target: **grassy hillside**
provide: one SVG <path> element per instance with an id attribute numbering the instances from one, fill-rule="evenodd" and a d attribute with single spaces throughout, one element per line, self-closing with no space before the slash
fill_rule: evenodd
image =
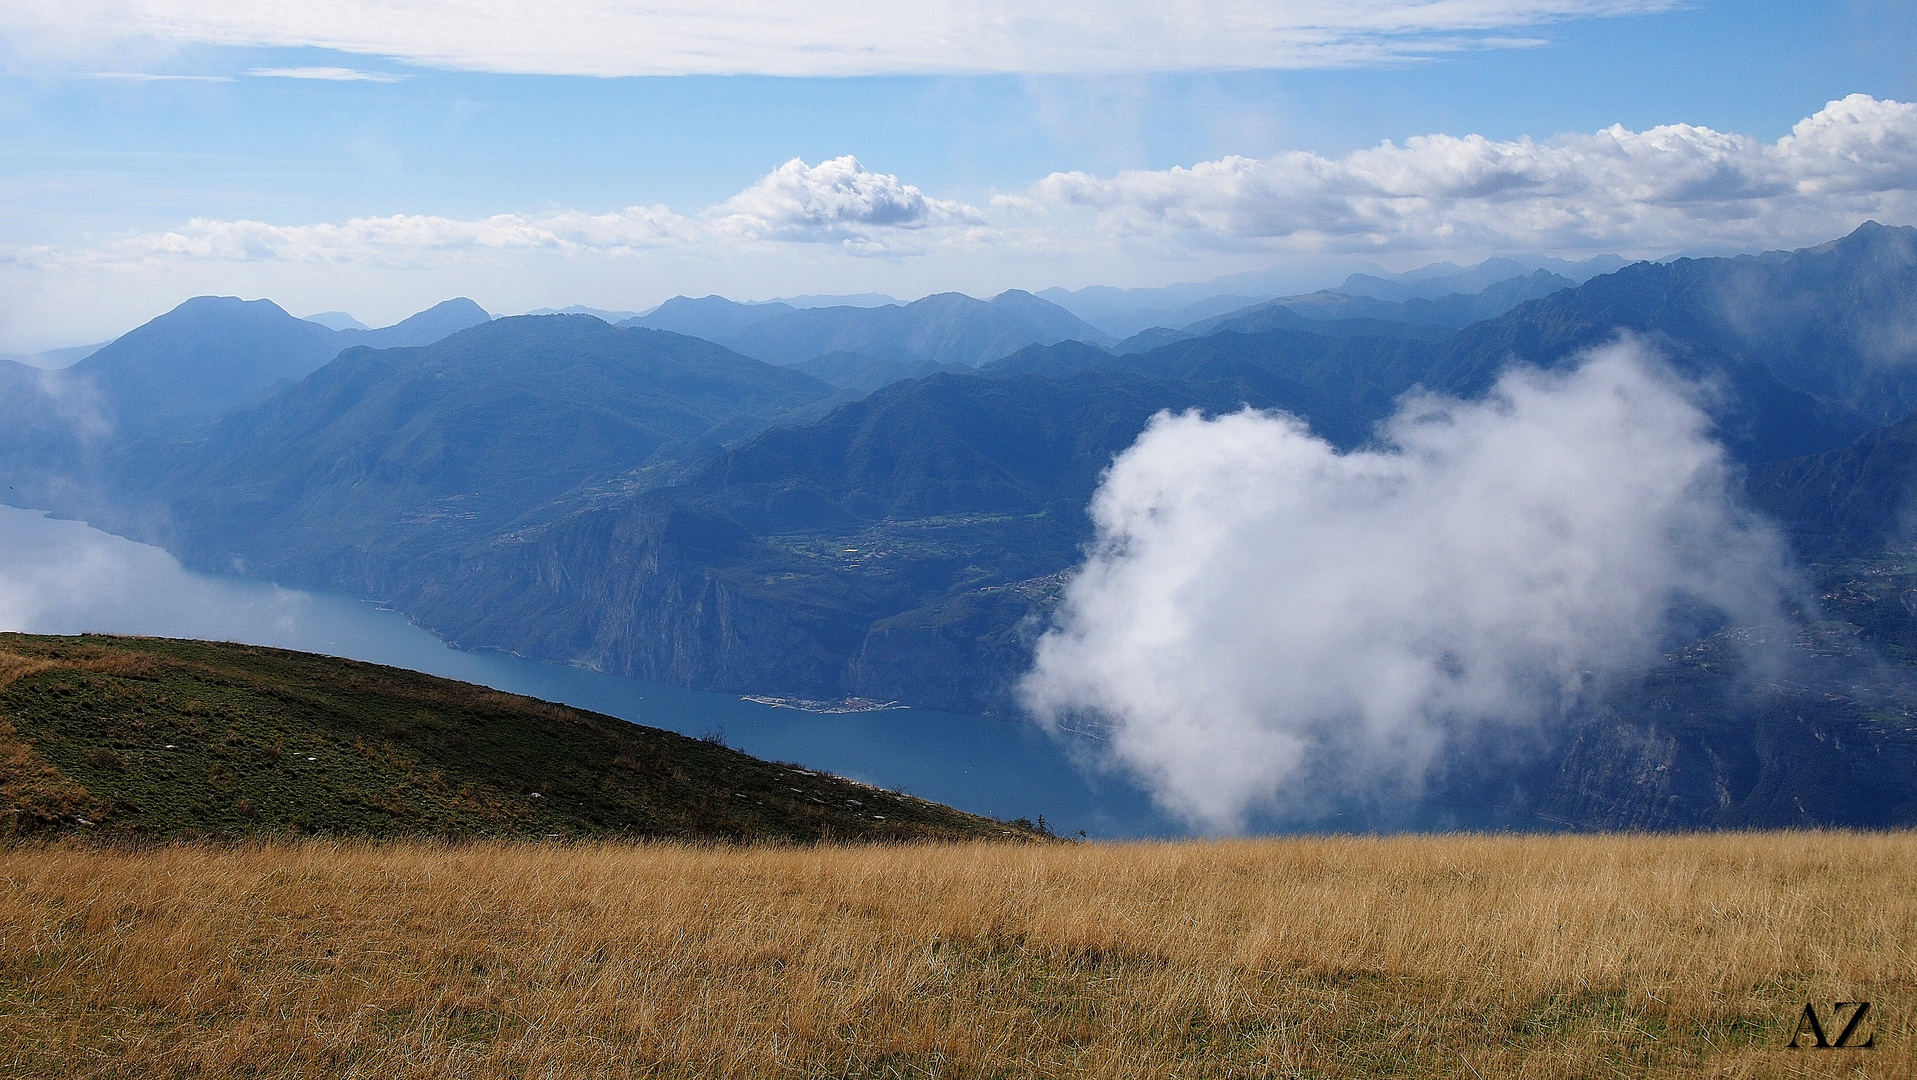
<path id="1" fill-rule="evenodd" d="M 392 836 L 660 837 L 799 840 L 869 840 L 1025 836 L 1030 833 L 926 801 L 758 759 L 718 745 L 596 714 L 403 670 L 316 655 L 249 646 L 163 639 L 0 635 L 0 836 L 60 833 L 136 837 L 287 835 Z"/>
<path id="2" fill-rule="evenodd" d="M 1917 838 L 1909 834 L 1768 833 L 1670 837 L 1419 837 L 1134 845 L 945 845 L 701 850 L 678 845 L 276 843 L 226 847 L 0 849 L 0 1075 L 28 1077 L 418 1077 L 1167 1078 L 1437 1078 L 1912 1077 L 1917 980 Z M 1787 1050 L 1805 1002 L 1871 1001 L 1871 1049 Z"/>

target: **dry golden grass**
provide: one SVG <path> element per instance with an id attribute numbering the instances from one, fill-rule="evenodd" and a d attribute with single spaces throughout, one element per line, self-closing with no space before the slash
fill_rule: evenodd
<path id="1" fill-rule="evenodd" d="M 1350 1077 L 1910 1076 L 1917 964 L 1917 836 L 1800 833 L 1661 837 L 1404 837 L 1133 845 L 712 849 L 680 847 L 306 843 L 132 851 L 61 847 L 0 851 L 0 1072 L 7 1076 L 573 1077 L 578 1076 Z M 1804 1001 L 1873 1000 L 1876 1048 L 1818 1052 L 1781 1049 Z"/>

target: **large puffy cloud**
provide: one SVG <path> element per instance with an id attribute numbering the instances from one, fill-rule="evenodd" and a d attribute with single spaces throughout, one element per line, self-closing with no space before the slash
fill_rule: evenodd
<path id="1" fill-rule="evenodd" d="M 1161 0 L 1067 0 L 1040 6 L 995 0 L 934 4 L 847 5 L 837 0 L 726 0 L 712 4 L 647 0 L 576 0 L 561 7 L 523 0 L 14 0 L 0 7 L 0 31 L 24 48 L 69 51 L 93 39 L 130 37 L 232 46 L 315 46 L 457 69 L 603 76 L 755 73 L 800 76 L 914 73 L 1053 72 L 1115 73 L 1337 66 L 1389 62 L 1469 48 L 1508 47 L 1533 42 L 1510 31 L 1561 20 L 1663 10 L 1674 0 Z"/>
<path id="2" fill-rule="evenodd" d="M 795 157 L 752 186 L 714 209 L 715 226 L 724 234 L 758 239 L 827 240 L 884 248 L 878 236 L 887 230 L 919 230 L 934 226 L 983 223 L 978 211 L 957 202 L 927 198 L 918 187 L 903 182 L 895 175 L 871 172 L 849 154 L 811 167 Z"/>
<path id="3" fill-rule="evenodd" d="M 1339 454 L 1292 418 L 1248 411 L 1218 418 L 1162 414 L 1112 466 L 1091 507 L 1098 533 L 1022 688 L 1041 718 L 1089 720 L 1105 729 L 1112 757 L 1146 781 L 1165 805 L 1205 828 L 1231 829 L 1259 807 L 1298 812 L 1339 793 L 1412 785 L 1451 733 L 1482 723 L 1525 724 L 1551 715 L 1594 683 L 1652 659 L 1673 605 L 1703 606 L 1751 623 L 1772 617 L 1790 582 L 1777 535 L 1736 508 L 1728 466 L 1690 392 L 1627 342 L 1599 352 L 1572 373 L 1510 372 L 1484 400 L 1414 399 L 1382 430 L 1382 448 Z"/>
<path id="4" fill-rule="evenodd" d="M 1634 132 L 1620 126 L 1543 141 L 1428 135 L 1354 152 L 1336 160 L 1301 151 L 1264 159 L 1233 157 L 1160 171 L 1132 171 L 1105 178 L 1078 172 L 1054 174 L 1004 205 L 1033 214 L 1079 207 L 1096 211 L 1098 230 L 1109 235 L 1227 246 L 1349 251 L 1667 250 L 1703 245 L 1770 245 L 1835 235 L 1874 215 L 1901 224 L 1917 216 L 1917 105 L 1854 95 L 1826 106 L 1775 143 L 1685 124 Z"/>

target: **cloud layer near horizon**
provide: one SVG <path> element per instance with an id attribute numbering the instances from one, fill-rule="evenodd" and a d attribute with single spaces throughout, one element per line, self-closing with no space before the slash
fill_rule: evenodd
<path id="1" fill-rule="evenodd" d="M 1412 399 L 1382 431 L 1383 448 L 1340 454 L 1290 417 L 1248 411 L 1215 419 L 1162 413 L 1114 464 L 1091 505 L 1098 538 L 1044 639 L 1022 691 L 1041 718 L 1080 717 L 1104 728 L 1111 759 L 1147 783 L 1163 805 L 1200 827 L 1228 832 L 1257 809 L 1306 814 L 1368 790 L 1415 794 L 1420 776 L 1451 735 L 1480 724 L 1529 725 L 1548 718 L 1590 684 L 1653 659 L 1672 603 L 1683 599 L 1752 623 L 1773 616 L 1790 582 L 1778 536 L 1736 508 L 1729 468 L 1690 392 L 1629 341 L 1597 352 L 1573 373 L 1510 372 L 1484 400 Z"/>
<path id="2" fill-rule="evenodd" d="M 1477 136 L 1429 135 L 1361 150 L 1336 160 L 1300 151 L 1260 160 L 1232 157 L 1169 170 L 1125 172 L 1107 179 L 1077 172 L 1055 174 L 1039 182 L 1030 194 L 1001 201 L 1043 212 L 1074 206 L 1093 210 L 1100 234 L 1236 246 L 1272 241 L 1307 250 L 1379 251 L 1624 250 L 1758 243 L 1835 234 L 1874 214 L 1903 224 L 1917 217 L 1917 106 L 1856 94 L 1829 104 L 1775 143 L 1690 125 L 1668 125 L 1637 133 L 1617 125 L 1595 133 L 1500 142 Z"/>
<path id="3" fill-rule="evenodd" d="M 830 0 L 730 0 L 718 3 L 653 0 L 579 0 L 560 11 L 528 0 L 16 0 L 0 9 L 0 34 L 28 52 L 74 52 L 113 38 L 230 46 L 312 46 L 436 67 L 493 72 L 601 76 L 732 74 L 827 76 L 915 73 L 1123 73 L 1327 67 L 1388 63 L 1470 49 L 1523 47 L 1537 42 L 1523 31 L 1560 21 L 1666 10 L 1675 0 L 1294 0 L 1281 4 L 1249 0 L 1067 0 L 1040 7 L 995 0 L 942 4 L 850 6 Z"/>
<path id="4" fill-rule="evenodd" d="M 516 250 L 609 258 L 699 248 L 833 247 L 854 256 L 989 253 L 1194 260 L 1207 254 L 1479 256 L 1504 252 L 1666 254 L 1674 250 L 1773 247 L 1829 240 L 1871 217 L 1891 225 L 1917 221 L 1917 105 L 1855 95 L 1831 103 L 1773 143 L 1688 125 L 1505 141 L 1434 134 L 1357 151 L 1336 159 L 1298 151 L 1265 159 L 1227 158 L 1159 171 L 1052 174 L 1020 192 L 996 195 L 983 207 L 931 196 L 895 175 L 870 170 L 849 155 L 811 165 L 794 158 L 732 198 L 691 214 L 656 205 L 599 213 L 576 210 L 469 220 L 407 214 L 307 225 L 198 219 L 164 232 L 119 237 L 82 250 L 18 249 L 0 253 L 0 261 L 29 266 L 149 266 L 182 260 L 316 262 L 409 266 L 450 259 L 501 258 Z"/>

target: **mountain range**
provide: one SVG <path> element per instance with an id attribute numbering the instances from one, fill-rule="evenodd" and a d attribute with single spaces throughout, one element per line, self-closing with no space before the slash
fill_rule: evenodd
<path id="1" fill-rule="evenodd" d="M 1316 294 L 1292 292 L 1298 277 L 1281 266 L 1269 270 L 1229 275 L 1203 282 L 1152 288 L 1122 289 L 1099 285 L 1071 291 L 1051 287 L 1035 294 L 1062 307 L 1115 337 L 1125 338 L 1153 327 L 1176 328 L 1276 299 L 1296 299 Z M 1627 260 L 1611 255 L 1576 261 L 1539 256 L 1498 257 L 1467 267 L 1441 262 L 1394 275 L 1385 271 L 1351 274 L 1340 284 L 1318 292 L 1396 302 L 1477 294 L 1496 284 L 1544 270 L 1573 284 L 1622 268 Z"/>
<path id="2" fill-rule="evenodd" d="M 82 449 L 91 474 L 33 488 L 43 505 L 67 510 L 86 488 L 94 522 L 164 545 L 192 564 L 379 597 L 452 642 L 690 686 L 811 697 L 858 695 L 968 712 L 1011 713 L 1011 686 L 1091 531 L 1085 509 L 1104 469 L 1159 410 L 1283 409 L 1341 449 L 1365 445 L 1409 390 L 1480 396 L 1514 363 L 1554 368 L 1624 333 L 1653 345 L 1678 373 L 1714 388 L 1705 405 L 1751 496 L 1812 557 L 1825 609 L 1804 608 L 1808 662 L 1791 681 L 1729 673 L 1711 637 L 1675 649 L 1645 683 L 1576 720 L 1526 769 L 1482 773 L 1459 761 L 1443 782 L 1456 797 L 1612 827 L 1917 821 L 1908 727 L 1897 668 L 1866 693 L 1854 686 L 1862 649 L 1917 650 L 1917 592 L 1884 561 L 1907 544 L 1917 382 L 1917 230 L 1869 225 L 1822 247 L 1733 258 L 1633 264 L 1574 280 L 1559 267 L 1523 267 L 1468 294 L 1308 294 L 1247 305 L 1121 344 L 1042 297 L 1013 291 L 986 302 L 949 293 L 902 306 L 813 308 L 682 298 L 616 327 L 587 314 L 483 320 L 428 343 L 382 349 L 294 319 L 265 302 L 196 301 L 103 349 L 87 372 L 113 422 Z M 207 340 L 190 362 L 168 363 L 159 343 Z"/>
<path id="3" fill-rule="evenodd" d="M 1540 268 L 1533 272 L 1496 280 L 1473 292 L 1450 292 L 1431 297 L 1412 295 L 1397 300 L 1349 291 L 1349 280 L 1344 287 L 1279 299 L 1229 312 L 1185 326 L 1183 331 L 1200 336 L 1223 328 L 1249 332 L 1268 327 L 1258 321 L 1282 311 L 1321 321 L 1365 320 L 1435 327 L 1456 328 L 1496 317 L 1524 302 L 1577 286 L 1576 281 Z"/>
<path id="4" fill-rule="evenodd" d="M 750 360 L 706 341 L 664 331 L 615 328 L 591 316 L 527 316 L 489 321 L 424 347 L 388 349 L 355 347 L 284 392 L 175 439 L 133 442 L 112 470 L 138 490 L 174 493 L 161 520 L 171 523 L 168 544 L 286 579 L 311 577 L 318 566 L 391 571 L 461 540 L 491 536 L 522 523 L 522 516 L 565 499 L 589 501 L 661 482 L 651 472 L 675 460 L 699 457 L 834 394 L 832 387 L 807 375 Z M 131 494 L 121 505 L 142 506 Z"/>
<path id="5" fill-rule="evenodd" d="M 787 366 L 834 353 L 853 353 L 899 362 L 977 366 L 1028 344 L 1080 340 L 1109 345 L 1112 339 L 1064 309 L 1025 292 L 1013 290 L 984 301 L 957 293 L 937 294 L 903 305 L 796 308 L 783 303 L 739 304 L 714 295 L 699 299 L 677 297 L 644 316 L 618 325 L 670 330 L 715 341 L 749 357 Z"/>
<path id="6" fill-rule="evenodd" d="M 382 329 L 336 329 L 292 316 L 270 300 L 244 301 L 233 297 L 197 297 L 94 351 L 74 364 L 39 381 L 52 397 L 83 398 L 100 426 L 141 430 L 178 421 L 219 415 L 311 374 L 345 349 L 356 347 L 385 348 L 426 344 L 491 318 L 481 307 L 466 298 L 450 300 Z"/>

